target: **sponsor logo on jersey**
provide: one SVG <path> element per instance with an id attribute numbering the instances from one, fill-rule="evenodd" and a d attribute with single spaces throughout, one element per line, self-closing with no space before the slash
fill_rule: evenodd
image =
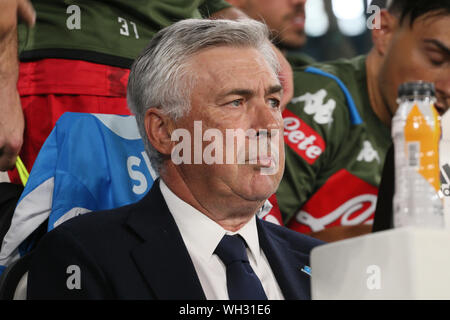
<path id="1" fill-rule="evenodd" d="M 315 93 L 307 93 L 301 96 L 293 98 L 290 103 L 304 102 L 304 112 L 309 115 L 312 115 L 315 122 L 322 125 L 331 123 L 333 120 L 332 114 L 336 106 L 336 101 L 331 98 L 325 103 L 324 101 L 328 93 L 325 89 L 321 89 Z"/>
<path id="2" fill-rule="evenodd" d="M 363 147 L 357 157 L 357 161 L 362 161 L 370 163 L 371 162 L 375 160 L 379 163 L 380 163 L 380 158 L 378 153 L 373 147 L 370 141 L 366 140 L 363 143 Z"/>
<path id="3" fill-rule="evenodd" d="M 334 226 L 347 226 L 368 223 L 372 222 L 376 206 L 378 189 L 371 185 L 344 169 L 342 169 L 329 178 L 325 184 L 318 190 L 298 212 L 294 218 L 288 223 L 288 227 L 297 231 L 305 233 L 316 232 Z"/>
<path id="4" fill-rule="evenodd" d="M 296 115 L 287 109 L 283 112 L 284 124 L 284 137 L 285 143 L 309 164 L 313 164 L 323 152 L 326 146 L 325 142 L 321 136 L 313 129 Z"/>

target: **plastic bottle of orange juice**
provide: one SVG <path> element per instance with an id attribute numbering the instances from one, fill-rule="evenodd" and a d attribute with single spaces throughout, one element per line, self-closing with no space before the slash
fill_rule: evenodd
<path id="1" fill-rule="evenodd" d="M 398 101 L 399 105 L 392 122 L 392 135 L 394 143 L 395 157 L 395 193 L 393 202 L 394 222 L 395 227 L 409 226 L 439 228 L 444 228 L 443 201 L 438 193 L 440 189 L 439 144 L 441 137 L 440 117 L 434 107 L 436 99 L 434 84 L 425 82 L 420 81 L 404 83 L 400 86 L 398 92 Z"/>

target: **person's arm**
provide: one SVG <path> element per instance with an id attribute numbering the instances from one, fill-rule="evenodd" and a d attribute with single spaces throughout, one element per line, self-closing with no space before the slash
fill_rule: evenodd
<path id="1" fill-rule="evenodd" d="M 285 107 L 293 97 L 293 74 L 292 67 L 283 54 L 271 41 L 270 43 L 278 58 L 280 64 L 280 68 L 279 79 L 283 88 L 283 95 L 281 103 L 283 110 Z M 216 12 L 211 15 L 210 18 L 215 19 L 228 19 L 232 20 L 245 19 L 251 19 L 244 12 L 237 8 L 233 7 L 230 7 Z"/>
<path id="2" fill-rule="evenodd" d="M 2 0 L 0 3 L 0 171 L 4 171 L 13 167 L 17 156 L 21 148 L 23 139 L 24 121 L 19 95 L 17 90 L 18 70 L 17 35 L 17 24 L 18 18 L 22 20 L 30 26 L 34 25 L 35 17 L 35 13 L 31 3 L 27 0 Z"/>

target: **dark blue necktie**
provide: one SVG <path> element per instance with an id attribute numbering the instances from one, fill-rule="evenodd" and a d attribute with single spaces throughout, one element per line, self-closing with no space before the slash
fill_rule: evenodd
<path id="1" fill-rule="evenodd" d="M 215 250 L 215 252 L 226 266 L 226 273 L 228 293 L 230 300 L 267 300 L 267 297 L 259 279 L 251 267 L 247 255 L 245 241 L 238 235 L 231 236 L 225 235 Z"/>

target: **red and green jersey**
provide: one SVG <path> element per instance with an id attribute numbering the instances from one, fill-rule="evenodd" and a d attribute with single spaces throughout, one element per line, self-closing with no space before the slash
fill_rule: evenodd
<path id="1" fill-rule="evenodd" d="M 369 99 L 366 78 L 365 57 L 361 56 L 350 60 L 340 60 L 330 63 L 313 65 L 304 69 L 294 69 L 294 97 L 283 114 L 285 130 L 284 135 L 286 147 L 286 167 L 283 179 L 276 194 L 278 204 L 283 215 L 285 224 L 298 231 L 303 232 L 319 231 L 332 226 L 361 224 L 370 222 L 373 218 L 385 154 L 391 142 L 390 131 L 379 119 L 372 110 Z"/>
<path id="2" fill-rule="evenodd" d="M 59 58 L 83 60 L 97 63 L 122 67 L 129 67 L 133 61 L 157 31 L 182 19 L 206 17 L 221 10 L 231 6 L 223 0 L 36 0 L 32 2 L 37 14 L 37 20 L 34 28 L 28 29 L 23 25 L 19 27 L 19 48 L 21 60 L 26 61 L 48 58 Z"/>

